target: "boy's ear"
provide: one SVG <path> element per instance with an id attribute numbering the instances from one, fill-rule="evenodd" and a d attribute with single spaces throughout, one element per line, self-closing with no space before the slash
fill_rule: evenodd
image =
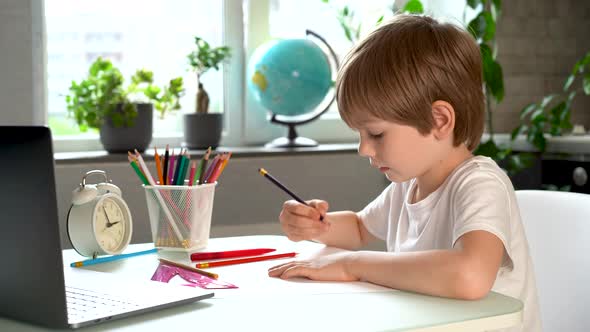
<path id="1" fill-rule="evenodd" d="M 432 130 L 434 137 L 440 140 L 444 139 L 448 137 L 453 134 L 454 127 L 455 123 L 455 114 L 454 109 L 451 104 L 445 101 L 438 100 L 433 103 L 431 108 L 434 121 L 434 126 Z"/>

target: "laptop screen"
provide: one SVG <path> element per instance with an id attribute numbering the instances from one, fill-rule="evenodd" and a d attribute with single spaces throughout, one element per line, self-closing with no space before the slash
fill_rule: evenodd
<path id="1" fill-rule="evenodd" d="M 64 282 L 62 256 L 60 244 L 51 133 L 47 127 L 26 126 L 0 126 L 0 180 L 2 184 L 0 194 L 0 251 L 4 257 L 0 283 L 0 316 L 12 318 L 48 326 L 67 326 L 67 315 Z"/>

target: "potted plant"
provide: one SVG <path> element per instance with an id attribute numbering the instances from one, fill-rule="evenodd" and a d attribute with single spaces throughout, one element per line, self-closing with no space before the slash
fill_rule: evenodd
<path id="1" fill-rule="evenodd" d="M 178 101 L 183 91 L 182 86 L 182 78 L 176 78 L 170 81 L 169 85 L 161 89 L 153 85 L 153 72 L 145 70 L 139 70 L 131 77 L 131 83 L 125 88 L 123 75 L 110 61 L 99 57 L 91 65 L 87 76 L 79 82 L 73 81 L 66 96 L 68 113 L 73 116 L 81 131 L 86 131 L 90 128 L 99 130 L 101 143 L 107 152 L 125 152 L 131 149 L 145 150 L 151 142 L 153 126 L 153 112 L 154 104 L 162 117 L 166 112 L 179 108 Z M 146 97 L 143 102 L 137 97 L 142 94 Z"/>
<path id="2" fill-rule="evenodd" d="M 230 57 L 230 47 L 224 46 L 213 48 L 203 39 L 197 36 L 195 40 L 196 49 L 191 52 L 187 57 L 191 68 L 195 73 L 197 78 L 198 88 L 196 95 L 196 108 L 194 113 L 188 113 L 184 115 L 184 129 L 185 145 L 189 148 L 206 148 L 210 146 L 214 148 L 218 146 L 221 137 L 222 125 L 222 114 L 218 113 L 209 113 L 209 96 L 201 80 L 201 76 L 210 69 L 218 70 L 221 64 Z"/>

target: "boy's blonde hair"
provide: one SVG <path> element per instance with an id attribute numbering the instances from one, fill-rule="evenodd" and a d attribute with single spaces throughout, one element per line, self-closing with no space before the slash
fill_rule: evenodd
<path id="1" fill-rule="evenodd" d="M 455 110 L 454 146 L 464 143 L 470 150 L 474 150 L 478 145 L 484 129 L 484 102 L 481 57 L 478 45 L 469 33 L 449 23 L 440 23 L 431 17 L 411 15 L 397 15 L 389 22 L 381 25 L 355 47 L 348 55 L 339 73 L 336 85 L 337 102 L 342 119 L 351 127 L 357 127 L 370 115 L 381 119 L 415 127 L 422 134 L 429 133 L 434 124 L 431 108 L 434 101 L 441 100 L 450 103 Z"/>

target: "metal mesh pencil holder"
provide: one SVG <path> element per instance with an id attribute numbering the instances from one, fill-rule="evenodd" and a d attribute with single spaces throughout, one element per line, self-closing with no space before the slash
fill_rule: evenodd
<path id="1" fill-rule="evenodd" d="M 216 183 L 191 186 L 164 185 L 150 186 L 144 186 L 153 240 L 155 247 L 175 251 L 193 251 L 206 247 L 209 239 L 214 196 Z"/>

